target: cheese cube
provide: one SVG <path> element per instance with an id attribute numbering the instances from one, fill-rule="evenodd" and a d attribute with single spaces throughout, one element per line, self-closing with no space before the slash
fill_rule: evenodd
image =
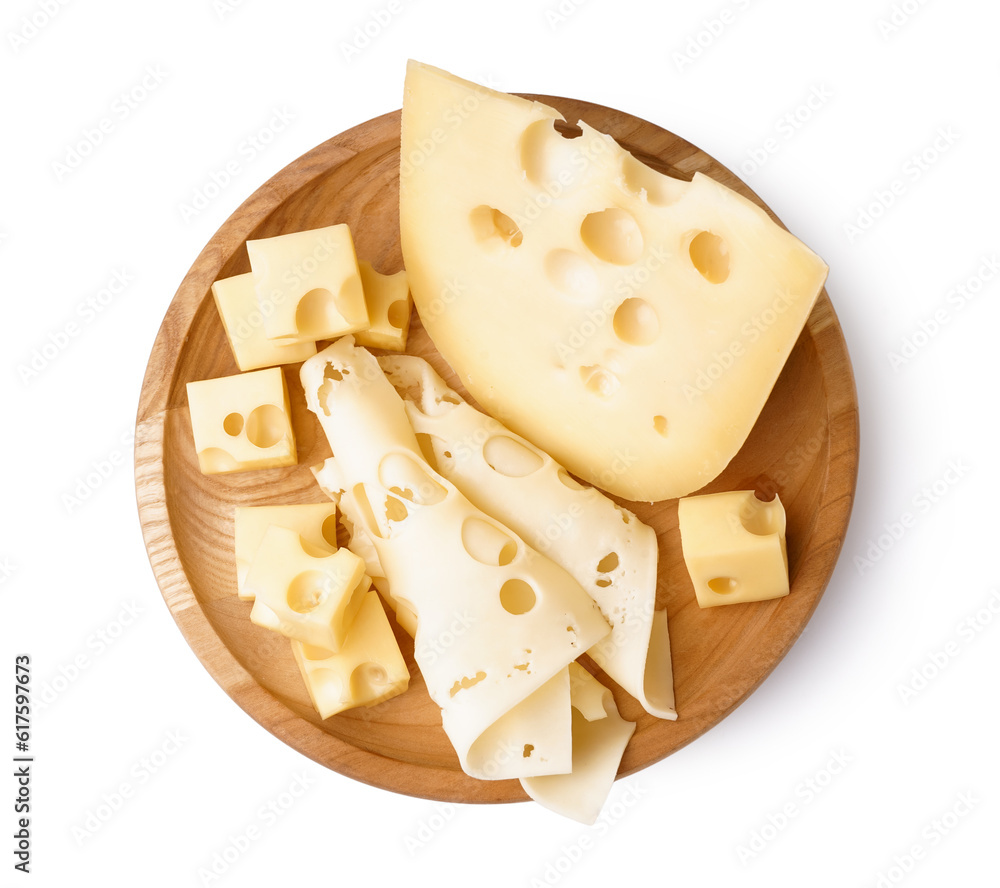
<path id="1" fill-rule="evenodd" d="M 245 594 L 255 596 L 250 616 L 252 622 L 309 645 L 332 653 L 339 650 L 370 586 L 370 580 L 364 573 L 364 562 L 346 548 L 318 556 L 306 551 L 299 534 L 288 528 L 272 525 L 267 530 L 250 566 L 244 584 Z"/>
<path id="2" fill-rule="evenodd" d="M 370 322 L 370 328 L 355 333 L 355 342 L 359 345 L 401 352 L 405 350 L 411 317 L 412 303 L 406 272 L 402 271 L 392 275 L 384 275 L 374 270 L 369 262 L 361 261 L 359 266 Z"/>
<path id="3" fill-rule="evenodd" d="M 259 309 L 263 317 L 268 338 L 284 344 L 333 338 L 367 328 L 369 320 L 351 233 L 346 223 L 246 242 Z"/>
<path id="4" fill-rule="evenodd" d="M 337 549 L 337 510 L 335 502 L 327 503 L 237 507 L 235 511 L 234 530 L 237 573 L 237 589 L 240 598 L 253 600 L 252 590 L 245 591 L 245 579 L 255 554 L 269 526 L 276 525 L 290 529 L 300 535 L 302 548 L 311 555 L 320 556 L 334 553 Z"/>
<path id="5" fill-rule="evenodd" d="M 201 471 L 207 475 L 295 465 L 297 461 L 295 438 L 291 423 L 287 387 L 279 367 L 237 375 L 187 383 L 187 390 L 193 437 Z"/>
<path id="6" fill-rule="evenodd" d="M 777 496 L 770 502 L 760 502 L 753 491 L 738 491 L 687 497 L 679 499 L 678 510 L 683 556 L 694 586 L 699 605 L 703 608 L 720 605 L 778 598 L 789 594 L 789 585 L 785 533 L 786 519 L 783 507 Z"/>
<path id="7" fill-rule="evenodd" d="M 377 593 L 372 589 L 366 593 L 362 605 L 340 650 L 334 654 L 293 641 L 292 650 L 314 706 L 323 719 L 353 707 L 374 705 L 401 693 L 408 688 L 409 673 Z"/>
<path id="8" fill-rule="evenodd" d="M 315 342 L 306 342 L 284 345 L 268 340 L 264 327 L 264 317 L 258 306 L 252 273 L 248 273 L 215 281 L 212 285 L 212 292 L 235 359 L 240 370 L 247 371 L 283 364 L 301 362 L 316 353 Z"/>

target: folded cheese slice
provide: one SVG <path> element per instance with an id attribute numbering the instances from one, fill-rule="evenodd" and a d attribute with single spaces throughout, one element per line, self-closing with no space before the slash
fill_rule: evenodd
<path id="1" fill-rule="evenodd" d="M 656 610 L 658 547 L 655 532 L 595 488 L 580 485 L 546 453 L 467 403 L 421 357 L 389 355 L 378 358 L 384 373 L 406 402 L 407 415 L 428 462 L 479 507 L 565 568 L 593 598 L 612 627 L 611 634 L 587 651 L 602 669 L 656 717 L 676 719 L 666 609 Z"/>
<path id="2" fill-rule="evenodd" d="M 611 693 L 577 662 L 568 667 L 572 713 L 572 769 L 570 773 L 521 779 L 521 785 L 532 799 L 555 812 L 589 825 L 596 821 L 612 786 L 626 747 L 635 729 L 635 724 L 621 718 Z"/>
<path id="3" fill-rule="evenodd" d="M 424 461 L 401 400 L 368 350 L 356 347 L 350 337 L 344 337 L 302 365 L 301 375 L 308 406 L 316 414 L 330 442 L 346 489 L 352 491 L 360 522 L 375 548 L 393 597 L 416 615 L 415 657 L 432 699 L 441 707 L 443 725 L 467 774 L 488 780 L 564 771 L 567 762 L 511 755 L 504 731 L 495 739 L 490 729 L 548 682 L 578 656 L 611 631 L 601 612 L 571 575 L 475 506 Z"/>
<path id="4" fill-rule="evenodd" d="M 663 175 L 640 162 L 609 137 L 580 120 L 574 138 L 558 111 L 540 103 L 487 89 L 426 65 L 409 62 L 403 99 L 400 177 L 400 244 L 415 306 L 436 347 L 477 402 L 513 430 L 533 441 L 579 478 L 630 500 L 655 501 L 686 495 L 719 475 L 745 441 L 810 313 L 827 275 L 825 262 L 749 200 L 699 172 L 690 182 Z"/>

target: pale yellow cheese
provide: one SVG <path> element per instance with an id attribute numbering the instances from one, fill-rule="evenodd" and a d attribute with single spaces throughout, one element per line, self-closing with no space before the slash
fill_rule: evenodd
<path id="1" fill-rule="evenodd" d="M 187 383 L 187 391 L 194 443 L 201 471 L 206 474 L 227 473 L 255 469 L 295 465 L 297 461 L 295 438 L 291 423 L 287 389 L 281 369 L 277 367 L 243 374 Z"/>
<path id="2" fill-rule="evenodd" d="M 571 682 L 572 726 L 572 767 L 569 773 L 536 777 L 521 778 L 521 785 L 531 798 L 554 812 L 589 825 L 596 821 L 613 784 L 627 745 L 635 730 L 635 723 L 627 721 L 620 716 L 612 694 L 577 662 L 568 667 Z"/>
<path id="3" fill-rule="evenodd" d="M 535 443 L 576 476 L 628 500 L 656 501 L 688 494 L 718 476 L 746 439 L 820 292 L 828 270 L 823 261 L 752 202 L 701 173 L 688 182 L 662 175 L 636 160 L 612 139 L 580 121 L 581 136 L 566 139 L 555 127 L 562 115 L 548 106 L 481 87 L 425 65 L 409 63 L 403 103 L 400 178 L 401 247 L 416 309 L 434 344 L 478 403 L 512 430 Z"/>
<path id="4" fill-rule="evenodd" d="M 263 317 L 268 338 L 284 344 L 328 339 L 366 328 L 369 322 L 352 236 L 347 224 L 342 224 L 247 241 L 246 245 L 251 265 L 259 310 Z"/>
<path id="5" fill-rule="evenodd" d="M 683 556 L 694 586 L 699 605 L 703 608 L 726 604 L 773 599 L 789 594 L 789 584 L 785 533 L 786 519 L 784 509 L 778 497 L 769 502 L 759 501 L 751 489 L 682 498 L 677 505 Z"/>
<path id="6" fill-rule="evenodd" d="M 405 350 L 412 310 L 412 298 L 409 293 L 406 270 L 390 275 L 384 275 L 376 271 L 369 262 L 362 260 L 359 264 L 360 272 L 370 323 L 367 329 L 358 331 L 354 338 L 357 345 L 401 352 Z"/>
<path id="7" fill-rule="evenodd" d="M 240 598 L 252 600 L 252 592 L 244 590 L 244 582 L 252 560 L 269 526 L 274 525 L 285 527 L 299 534 L 302 548 L 311 555 L 331 554 L 337 550 L 337 540 L 336 503 L 326 503 L 236 507 L 234 517 L 234 545 L 237 574 L 237 590 Z"/>
<path id="8" fill-rule="evenodd" d="M 212 293 L 237 365 L 242 372 L 276 365 L 299 362 L 315 354 L 316 348 L 314 341 L 282 345 L 268 339 L 264 327 L 264 317 L 258 306 L 252 272 L 216 281 L 212 284 Z"/>
<path id="9" fill-rule="evenodd" d="M 458 487 L 475 505 L 501 522 L 570 572 L 599 606 L 613 631 L 588 651 L 601 668 L 656 717 L 676 719 L 666 609 L 656 609 L 658 545 L 654 531 L 596 489 L 579 484 L 547 454 L 462 400 L 421 357 L 408 356 L 381 356 L 378 363 L 406 402 L 407 414 L 429 464 Z"/>
<path id="10" fill-rule="evenodd" d="M 401 653 L 376 592 L 370 589 L 364 596 L 359 610 L 339 651 L 334 653 L 292 640 L 292 650 L 314 706 L 323 719 L 353 707 L 375 705 L 404 692 L 408 687 L 409 673 Z"/>
<path id="11" fill-rule="evenodd" d="M 298 533 L 286 527 L 271 525 L 267 529 L 250 565 L 244 584 L 245 594 L 255 599 L 249 619 L 256 624 L 312 646 L 331 652 L 339 650 L 371 584 L 364 572 L 364 561 L 347 549 L 340 549 L 331 554 L 306 550 Z"/>
<path id="12" fill-rule="evenodd" d="M 442 723 L 467 774 L 486 779 L 502 779 L 562 766 L 510 755 L 490 729 L 611 630 L 595 604 L 565 570 L 526 544 L 524 540 L 474 506 L 455 487 L 424 462 L 402 401 L 370 354 L 346 336 L 303 364 L 301 374 L 308 405 L 317 415 L 336 455 L 342 482 L 355 499 L 364 529 L 373 543 L 393 596 L 411 610 L 416 617 L 415 657 L 431 697 L 442 709 Z"/>

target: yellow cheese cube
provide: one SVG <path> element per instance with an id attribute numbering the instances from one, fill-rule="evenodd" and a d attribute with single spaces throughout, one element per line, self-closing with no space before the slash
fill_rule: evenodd
<path id="1" fill-rule="evenodd" d="M 264 316 L 258 307 L 252 272 L 215 281 L 212 286 L 212 292 L 235 359 L 240 370 L 247 371 L 278 365 L 303 361 L 316 353 L 315 342 L 306 342 L 284 345 L 268 340 L 264 326 Z"/>
<path id="2" fill-rule="evenodd" d="M 301 536 L 292 529 L 272 525 L 267 529 L 250 566 L 244 584 L 245 595 L 254 595 L 254 604 L 250 616 L 252 622 L 309 645 L 333 652 L 339 650 L 371 584 L 364 572 L 364 562 L 348 549 L 340 549 L 332 554 L 311 555 L 303 546 Z"/>
<path id="3" fill-rule="evenodd" d="M 361 261 L 359 265 L 362 283 L 370 321 L 370 328 L 355 333 L 355 342 L 359 345 L 401 352 L 405 350 L 411 316 L 412 298 L 409 292 L 406 271 L 401 271 L 391 275 L 384 275 L 374 270 L 369 262 Z"/>
<path id="4" fill-rule="evenodd" d="M 323 719 L 355 706 L 371 706 L 402 693 L 408 687 L 409 673 L 377 593 L 373 590 L 366 593 L 360 610 L 340 651 L 334 654 L 293 641 L 293 652 L 315 708 Z"/>
<path id="5" fill-rule="evenodd" d="M 201 470 L 205 474 L 228 473 L 255 469 L 296 465 L 297 460 L 295 438 L 291 423 L 287 387 L 280 367 L 236 375 L 187 383 L 187 391 L 193 436 Z"/>
<path id="6" fill-rule="evenodd" d="M 760 502 L 753 491 L 737 491 L 688 497 L 679 500 L 678 510 L 683 556 L 694 586 L 699 605 L 704 608 L 718 605 L 770 599 L 788 595 L 789 585 L 785 533 L 785 512 L 777 496 L 770 502 Z"/>
<path id="7" fill-rule="evenodd" d="M 263 317 L 268 338 L 285 344 L 333 338 L 367 328 L 369 322 L 352 236 L 346 223 L 246 242 L 259 309 Z"/>
<path id="8" fill-rule="evenodd" d="M 253 506 L 237 507 L 235 511 L 234 529 L 235 555 L 237 570 L 237 586 L 239 597 L 250 600 L 254 597 L 252 591 L 245 591 L 245 579 L 253 558 L 262 541 L 269 526 L 276 525 L 290 529 L 300 535 L 302 548 L 310 554 L 318 556 L 334 553 L 337 549 L 336 504 L 331 502 L 312 504 L 295 504 L 268 506 Z"/>

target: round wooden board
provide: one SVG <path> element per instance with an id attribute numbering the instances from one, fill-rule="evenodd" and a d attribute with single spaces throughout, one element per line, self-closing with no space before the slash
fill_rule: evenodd
<path id="1" fill-rule="evenodd" d="M 358 255 L 386 274 L 402 268 L 398 219 L 399 111 L 368 121 L 320 145 L 277 174 L 238 208 L 200 253 L 174 297 L 152 349 L 137 415 L 135 469 L 139 514 L 150 561 L 167 605 L 192 649 L 219 684 L 254 719 L 285 742 L 317 762 L 354 779 L 397 792 L 445 801 L 502 802 L 526 799 L 517 780 L 479 782 L 463 774 L 413 660 L 413 642 L 395 627 L 413 677 L 407 693 L 372 708 L 355 710 L 321 721 L 312 707 L 286 640 L 249 622 L 250 603 L 237 599 L 232 518 L 236 505 L 320 502 L 324 499 L 309 469 L 331 453 L 315 417 L 306 409 L 296 364 L 284 367 L 298 441 L 297 467 L 205 477 L 198 469 L 187 405 L 186 382 L 238 373 L 209 289 L 214 280 L 249 271 L 245 240 L 344 222 L 350 224 Z M 786 653 L 807 623 L 831 575 L 849 520 L 857 476 L 858 416 L 853 376 L 844 340 L 830 300 L 823 292 L 744 448 L 705 492 L 751 488 L 780 495 L 786 509 L 791 595 L 778 600 L 700 610 L 682 559 L 675 501 L 627 505 L 656 530 L 661 547 L 657 605 L 668 607 L 678 721 L 656 720 L 591 663 L 587 664 L 612 690 L 622 715 L 638 724 L 618 772 L 621 777 L 654 763 L 701 735 L 747 698 Z M 531 96 L 559 109 L 571 123 L 582 118 L 655 168 L 686 179 L 700 170 L 765 206 L 735 175 L 688 142 L 650 123 L 606 107 L 557 97 Z M 465 393 L 414 317 L 407 351 L 427 357 L 452 386 Z"/>

